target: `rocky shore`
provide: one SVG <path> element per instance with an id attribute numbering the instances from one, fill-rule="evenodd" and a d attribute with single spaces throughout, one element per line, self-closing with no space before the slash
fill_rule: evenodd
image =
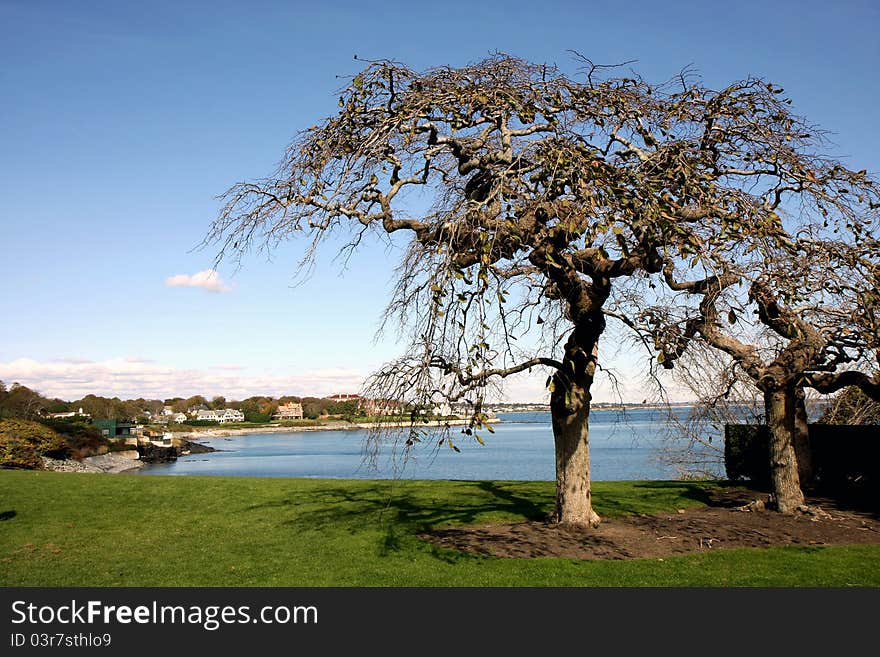
<path id="1" fill-rule="evenodd" d="M 42 457 L 43 467 L 46 470 L 61 472 L 105 473 L 112 474 L 134 471 L 144 466 L 144 462 L 139 459 L 138 451 L 130 450 L 125 452 L 117 452 L 84 458 L 80 461 L 71 459 L 63 460 Z"/>
<path id="2" fill-rule="evenodd" d="M 178 447 L 141 446 L 137 449 L 109 453 L 84 458 L 79 461 L 72 459 L 62 460 L 42 457 L 43 469 L 58 472 L 75 472 L 115 474 L 135 471 L 150 463 L 171 462 L 184 455 L 217 451 L 212 447 L 189 441 L 184 439 Z"/>
<path id="3" fill-rule="evenodd" d="M 177 446 L 164 447 L 150 444 L 138 447 L 141 461 L 147 463 L 159 463 L 175 461 L 178 457 L 193 454 L 207 453 L 217 451 L 215 448 L 185 439 L 180 439 Z"/>

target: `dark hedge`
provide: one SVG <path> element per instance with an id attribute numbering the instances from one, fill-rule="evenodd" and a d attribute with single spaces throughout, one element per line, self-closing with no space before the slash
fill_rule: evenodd
<path id="1" fill-rule="evenodd" d="M 808 429 L 815 479 L 803 487 L 827 494 L 841 496 L 853 496 L 875 500 L 880 499 L 880 425 L 847 425 L 811 424 Z M 768 451 L 768 430 L 766 425 L 729 425 L 725 425 L 725 464 L 727 476 L 732 481 L 748 481 L 758 487 L 767 488 L 770 484 L 770 473 Z"/>

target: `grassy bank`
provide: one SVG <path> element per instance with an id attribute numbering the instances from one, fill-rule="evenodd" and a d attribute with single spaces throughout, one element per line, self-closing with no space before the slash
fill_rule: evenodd
<path id="1" fill-rule="evenodd" d="M 100 475 L 0 470 L 0 581 L 3 585 L 94 586 L 756 586 L 880 586 L 880 547 L 814 547 L 724 551 L 662 560 L 578 561 L 563 559 L 500 559 L 465 555 L 431 546 L 416 537 L 421 529 L 443 525 L 541 517 L 553 506 L 553 490 L 551 482 L 479 482 L 326 480 Z M 596 510 L 605 515 L 666 510 L 701 504 L 707 484 L 692 482 L 595 482 Z"/>

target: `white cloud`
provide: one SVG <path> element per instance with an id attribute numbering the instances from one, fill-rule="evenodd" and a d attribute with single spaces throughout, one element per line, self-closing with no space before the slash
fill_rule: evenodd
<path id="1" fill-rule="evenodd" d="M 19 359 L 9 362 L 0 362 L 0 379 L 8 385 L 17 382 L 48 396 L 71 400 L 91 393 L 103 396 L 117 396 L 124 399 L 141 397 L 159 399 L 200 394 L 209 398 L 215 395 L 223 395 L 231 399 L 240 399 L 255 395 L 279 396 L 286 394 L 302 396 L 324 396 L 336 393 L 353 393 L 358 391 L 366 374 L 358 370 L 338 368 L 315 370 L 289 375 L 268 374 L 257 375 L 215 370 L 211 367 L 203 369 L 181 369 L 139 359 L 117 358 L 99 362 L 68 362 L 72 359 L 41 362 L 31 359 Z"/>
<path id="2" fill-rule="evenodd" d="M 223 281 L 215 269 L 207 269 L 191 275 L 185 274 L 178 274 L 167 278 L 165 281 L 166 286 L 171 287 L 198 287 L 214 293 L 225 293 L 229 292 L 233 289 Z"/>
<path id="3" fill-rule="evenodd" d="M 358 393 L 368 371 L 350 368 L 323 368 L 288 374 L 274 372 L 256 373 L 241 366 L 222 362 L 199 368 L 187 369 L 167 366 L 145 358 L 121 357 L 102 361 L 93 361 L 71 358 L 42 361 L 24 358 L 0 363 L 0 379 L 8 386 L 17 381 L 47 396 L 73 400 L 90 393 L 107 397 L 162 399 L 178 396 L 187 397 L 198 394 L 208 397 L 222 395 L 230 399 L 242 399 L 256 395 L 280 396 L 290 395 L 323 397 L 339 393 Z M 522 402 L 547 402 L 550 397 L 544 385 L 549 371 L 537 367 L 531 375 L 522 374 L 505 379 L 501 396 L 490 395 L 491 400 Z M 607 376 L 598 376 L 592 390 L 594 402 L 640 402 L 646 398 L 653 402 L 655 397 L 644 389 L 644 379 L 619 376 L 619 387 L 615 388 Z M 693 397 L 668 378 L 665 382 L 670 401 L 684 401 Z"/>
<path id="4" fill-rule="evenodd" d="M 130 356 L 125 358 L 125 361 L 131 363 L 150 363 L 155 362 L 153 359 L 145 358 L 138 356 Z M 88 361 L 83 361 L 86 362 Z"/>

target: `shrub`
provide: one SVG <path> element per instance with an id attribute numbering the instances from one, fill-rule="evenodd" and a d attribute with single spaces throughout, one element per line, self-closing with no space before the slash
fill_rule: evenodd
<path id="1" fill-rule="evenodd" d="M 48 427 L 57 433 L 65 435 L 69 437 L 96 438 L 101 438 L 100 430 L 95 426 L 82 420 L 74 419 L 41 418 L 37 421 Z"/>
<path id="2" fill-rule="evenodd" d="M 65 438 L 50 428 L 38 422 L 15 419 L 0 420 L 0 467 L 38 469 L 42 466 L 40 457 L 44 456 L 56 458 L 64 458 L 68 452 L 68 443 Z"/>
<path id="3" fill-rule="evenodd" d="M 94 425 L 75 419 L 41 419 L 40 422 L 61 435 L 65 441 L 67 450 L 61 455 L 78 460 L 90 456 L 106 453 L 108 449 L 107 439 L 102 436 L 100 430 Z"/>
<path id="4" fill-rule="evenodd" d="M 725 439 L 724 454 L 726 474 L 729 480 L 734 481 L 748 480 L 758 487 L 767 487 L 770 483 L 770 473 L 768 448 L 769 436 L 768 427 L 764 425 L 728 424 L 725 427 Z"/>
<path id="5" fill-rule="evenodd" d="M 36 469 L 42 469 L 42 462 L 34 447 L 21 440 L 14 439 L 0 441 L 0 467 L 5 468 Z"/>

